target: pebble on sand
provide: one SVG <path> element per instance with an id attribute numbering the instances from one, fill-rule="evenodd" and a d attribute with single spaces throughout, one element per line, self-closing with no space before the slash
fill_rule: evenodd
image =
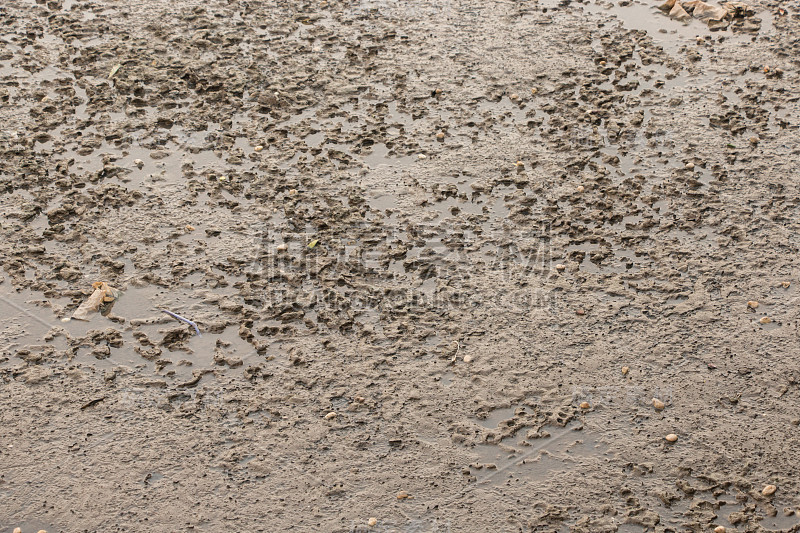
<path id="1" fill-rule="evenodd" d="M 18 527 L 13 530 L 13 533 L 21 533 L 21 528 Z"/>
<path id="2" fill-rule="evenodd" d="M 787 281 L 783 281 L 785 282 L 782 282 L 782 286 L 784 289 L 788 289 L 790 287 L 791 283 L 792 282 Z"/>
<path id="3" fill-rule="evenodd" d="M 538 93 L 538 89 L 536 88 L 532 88 L 531 91 L 531 95 L 536 95 Z"/>
<path id="4" fill-rule="evenodd" d="M 510 99 L 513 101 L 519 100 L 519 96 L 517 93 L 513 93 L 510 95 Z"/>
<path id="5" fill-rule="evenodd" d="M 585 401 L 580 404 L 580 408 L 585 409 L 589 409 L 591 406 L 589 402 L 588 402 Z"/>
<path id="6" fill-rule="evenodd" d="M 326 414 L 324 418 L 327 420 L 331 420 L 337 417 L 337 413 L 335 412 L 328 412 L 330 413 Z"/>
<path id="7" fill-rule="evenodd" d="M 558 263 L 555 267 L 557 271 L 561 272 L 565 270 L 566 268 L 567 267 L 563 264 Z"/>
<path id="8" fill-rule="evenodd" d="M 768 324 L 772 322 L 772 319 L 769 317 L 765 316 L 760 318 L 759 321 L 762 324 Z"/>
<path id="9" fill-rule="evenodd" d="M 582 308 L 580 308 L 575 311 L 577 316 L 584 316 L 586 313 L 584 309 Z"/>
<path id="10" fill-rule="evenodd" d="M 759 306 L 759 302 L 757 301 L 748 301 L 747 304 L 749 308 L 754 309 L 758 308 Z"/>
<path id="11" fill-rule="evenodd" d="M 445 136 L 446 135 L 442 132 L 438 132 L 440 133 L 437 133 L 436 138 L 440 142 L 444 140 Z"/>
<path id="12" fill-rule="evenodd" d="M 653 407 L 657 410 L 663 410 L 665 407 L 665 403 L 659 399 L 655 398 L 652 399 Z"/>
<path id="13" fill-rule="evenodd" d="M 578 193 L 582 193 L 586 190 L 585 189 L 583 185 L 579 185 L 576 190 L 577 190 Z"/>
<path id="14" fill-rule="evenodd" d="M 376 524 L 377 526 L 377 518 L 373 517 L 370 517 L 367 523 L 369 527 L 374 527 Z"/>
<path id="15" fill-rule="evenodd" d="M 770 484 L 765 486 L 762 490 L 762 494 L 765 496 L 770 496 L 774 494 L 778 488 L 774 485 Z"/>
<path id="16" fill-rule="evenodd" d="M 621 370 L 623 375 L 627 375 L 629 371 L 630 370 L 628 366 L 623 366 Z"/>
<path id="17" fill-rule="evenodd" d="M 666 435 L 665 440 L 671 443 L 673 443 L 677 441 L 678 440 L 678 436 L 675 434 L 671 434 L 673 433 Z"/>
<path id="18" fill-rule="evenodd" d="M 264 146 L 260 145 L 258 145 L 254 147 L 254 151 L 259 152 L 263 150 L 264 148 Z"/>
<path id="19" fill-rule="evenodd" d="M 408 499 L 410 497 L 408 493 L 405 491 L 401 491 L 397 493 L 397 499 L 400 500 Z"/>
<path id="20" fill-rule="evenodd" d="M 714 529 L 714 533 L 726 533 L 726 528 L 723 526 L 718 526 Z"/>
<path id="21" fill-rule="evenodd" d="M 471 363 L 473 361 L 473 357 L 472 356 L 468 354 L 463 357 L 463 362 L 467 363 Z"/>

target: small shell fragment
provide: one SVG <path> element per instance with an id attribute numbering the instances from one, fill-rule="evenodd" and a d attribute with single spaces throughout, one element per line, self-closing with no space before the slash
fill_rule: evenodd
<path id="1" fill-rule="evenodd" d="M 264 146 L 262 145 L 258 145 L 254 147 L 254 151 L 257 152 L 259 152 L 263 150 L 264 148 Z"/>
<path id="2" fill-rule="evenodd" d="M 400 500 L 408 499 L 409 498 L 409 494 L 405 491 L 401 491 L 397 493 L 397 499 Z"/>
<path id="3" fill-rule="evenodd" d="M 748 307 L 752 309 L 755 309 L 759 307 L 759 302 L 757 301 L 752 301 L 752 300 L 747 302 Z"/>
<path id="4" fill-rule="evenodd" d="M 762 494 L 765 496 L 770 496 L 774 494 L 778 488 L 774 485 L 770 484 L 765 486 L 762 490 Z"/>
<path id="5" fill-rule="evenodd" d="M 558 263 L 555 267 L 557 271 L 562 272 L 566 269 L 566 266 L 563 264 Z"/>
<path id="6" fill-rule="evenodd" d="M 653 398 L 652 401 L 653 407 L 657 410 L 663 410 L 665 407 L 665 403 L 659 399 L 657 398 Z"/>
<path id="7" fill-rule="evenodd" d="M 623 375 L 627 375 L 628 374 L 630 369 L 629 368 L 628 366 L 623 366 L 621 370 Z"/>
<path id="8" fill-rule="evenodd" d="M 468 354 L 463 357 L 463 362 L 466 363 L 470 363 L 473 361 L 473 357 L 472 356 Z"/>
<path id="9" fill-rule="evenodd" d="M 374 527 L 376 524 L 377 526 L 377 518 L 373 517 L 370 517 L 367 523 L 369 527 Z"/>
<path id="10" fill-rule="evenodd" d="M 578 193 L 582 193 L 586 190 L 585 189 L 583 185 L 579 185 L 576 190 L 577 190 Z"/>
<path id="11" fill-rule="evenodd" d="M 583 409 L 589 409 L 591 406 L 589 402 L 585 401 L 580 404 L 580 408 Z"/>
<path id="12" fill-rule="evenodd" d="M 762 324 L 768 324 L 772 322 L 773 321 L 770 317 L 766 316 L 759 318 L 759 323 Z"/>
<path id="13" fill-rule="evenodd" d="M 189 232 L 191 232 L 195 231 L 196 228 L 193 226 L 188 224 L 185 226 L 185 230 Z"/>
<path id="14" fill-rule="evenodd" d="M 519 99 L 519 95 L 517 93 L 513 93 L 510 95 L 510 99 L 513 101 L 515 101 Z"/>
<path id="15" fill-rule="evenodd" d="M 337 413 L 335 412 L 328 412 L 330 413 L 326 414 L 324 418 L 327 420 L 331 420 L 337 417 Z"/>
<path id="16" fill-rule="evenodd" d="M 714 530 L 714 533 L 726 533 L 726 529 L 725 527 L 720 525 L 721 526 L 717 526 Z"/>
<path id="17" fill-rule="evenodd" d="M 678 440 L 678 436 L 675 434 L 672 433 L 665 436 L 665 440 L 671 443 L 673 443 L 677 441 Z"/>
<path id="18" fill-rule="evenodd" d="M 792 282 L 786 281 L 785 281 L 781 284 L 784 289 L 788 289 L 790 287 L 791 283 Z"/>

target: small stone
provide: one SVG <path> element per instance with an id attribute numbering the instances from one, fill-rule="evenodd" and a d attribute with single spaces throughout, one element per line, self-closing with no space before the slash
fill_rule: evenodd
<path id="1" fill-rule="evenodd" d="M 623 375 L 627 375 L 628 374 L 630 369 L 629 368 L 628 366 L 623 366 L 621 370 Z"/>
<path id="2" fill-rule="evenodd" d="M 663 410 L 665 407 L 665 403 L 659 399 L 653 397 L 652 401 L 653 407 L 657 410 Z"/>
<path id="3" fill-rule="evenodd" d="M 562 272 L 566 269 L 566 266 L 563 264 L 558 263 L 555 267 L 557 271 Z"/>
<path id="4" fill-rule="evenodd" d="M 139 159 L 135 159 L 134 162 L 133 162 L 135 166 L 141 170 L 143 168 L 144 164 L 143 160 Z"/>
<path id="5" fill-rule="evenodd" d="M 254 147 L 254 151 L 257 152 L 259 152 L 263 150 L 264 148 L 264 146 L 260 145 L 258 145 Z"/>
<path id="6" fill-rule="evenodd" d="M 686 170 L 694 170 L 695 167 L 694 163 L 690 162 L 685 165 Z"/>
<path id="7" fill-rule="evenodd" d="M 289 195 L 292 196 L 294 196 L 298 194 L 298 191 L 295 189 L 290 189 L 289 191 Z"/>
<path id="8" fill-rule="evenodd" d="M 761 317 L 759 320 L 760 324 L 768 324 L 773 322 L 773 321 L 770 317 L 764 316 L 766 317 Z"/>
<path id="9" fill-rule="evenodd" d="M 667 436 L 666 434 L 665 440 L 671 443 L 673 443 L 677 441 L 678 440 L 678 436 L 675 434 L 668 434 Z"/>
<path id="10" fill-rule="evenodd" d="M 434 92 L 437 96 L 438 95 L 442 94 L 442 89 L 440 88 L 436 88 Z"/>
<path id="11" fill-rule="evenodd" d="M 784 289 L 788 289 L 790 287 L 791 283 L 792 282 L 786 281 L 785 281 L 781 284 Z"/>
<path id="12" fill-rule="evenodd" d="M 40 530 L 36 533 L 47 533 L 47 531 L 45 530 Z"/>
<path id="13" fill-rule="evenodd" d="M 327 420 L 331 420 L 337 417 L 337 413 L 335 412 L 328 412 L 330 413 L 326 414 L 324 418 Z"/>
<path id="14" fill-rule="evenodd" d="M 281 252 L 286 252 L 288 249 L 288 244 L 284 243 L 282 243 L 276 247 L 276 251 Z"/>
<path id="15" fill-rule="evenodd" d="M 748 301 L 747 304 L 749 308 L 754 309 L 758 308 L 759 306 L 759 302 L 757 301 Z"/>
<path id="16" fill-rule="evenodd" d="M 397 499 L 400 500 L 408 499 L 409 498 L 409 494 L 405 491 L 401 491 L 397 493 Z"/>
<path id="17" fill-rule="evenodd" d="M 762 490 L 762 494 L 765 496 L 770 496 L 774 494 L 778 488 L 774 485 L 770 484 L 765 486 Z"/>
<path id="18" fill-rule="evenodd" d="M 473 361 L 473 357 L 472 356 L 468 354 L 463 357 L 463 362 L 467 363 L 471 363 Z"/>
<path id="19" fill-rule="evenodd" d="M 583 193 L 585 189 L 584 186 L 580 185 L 576 189 L 578 193 Z"/>
<path id="20" fill-rule="evenodd" d="M 591 406 L 589 402 L 588 402 L 585 401 L 580 404 L 580 408 L 583 409 L 589 409 Z"/>
<path id="21" fill-rule="evenodd" d="M 374 527 L 376 524 L 377 526 L 377 518 L 373 517 L 370 517 L 367 523 L 369 527 Z"/>
<path id="22" fill-rule="evenodd" d="M 70 322 L 71 318 L 69 317 L 65 317 L 61 319 L 61 322 L 67 323 L 65 322 Z"/>
<path id="23" fill-rule="evenodd" d="M 536 95 L 538 93 L 538 89 L 536 88 L 532 88 L 531 91 L 531 95 Z"/>
<path id="24" fill-rule="evenodd" d="M 187 224 L 185 227 L 186 231 L 191 232 L 195 231 L 196 228 L 194 226 Z"/>
<path id="25" fill-rule="evenodd" d="M 575 311 L 577 316 L 584 316 L 586 312 L 585 311 L 583 308 L 580 308 Z"/>
<path id="26" fill-rule="evenodd" d="M 599 65 L 602 66 L 604 66 L 608 63 L 604 60 L 600 60 L 602 61 L 599 61 Z"/>
<path id="27" fill-rule="evenodd" d="M 436 136 L 437 141 L 441 142 L 444 140 L 445 136 L 446 135 L 442 132 L 438 132 Z"/>
<path id="28" fill-rule="evenodd" d="M 517 93 L 513 93 L 510 95 L 510 99 L 513 101 L 515 101 L 519 99 L 519 95 Z"/>
<path id="29" fill-rule="evenodd" d="M 749 140 L 749 141 L 752 145 L 756 145 L 759 143 L 759 139 L 756 137 L 751 137 Z"/>
<path id="30" fill-rule="evenodd" d="M 418 154 L 418 159 L 423 160 L 427 158 L 428 157 L 424 154 Z"/>
<path id="31" fill-rule="evenodd" d="M 714 533 L 726 533 L 726 528 L 723 526 L 718 526 L 714 529 Z"/>
<path id="32" fill-rule="evenodd" d="M 13 533 L 21 533 L 21 528 L 18 527 L 13 530 Z"/>

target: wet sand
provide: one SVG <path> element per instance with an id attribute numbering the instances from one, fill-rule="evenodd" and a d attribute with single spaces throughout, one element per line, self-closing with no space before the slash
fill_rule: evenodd
<path id="1" fill-rule="evenodd" d="M 173 1 L 112 2 L 7 0 L 0 8 L 0 313 L 0 428 L 0 531 L 373 531 L 708 532 L 800 532 L 800 361 L 798 354 L 799 107 L 800 5 L 761 1 L 723 30 L 672 20 L 650 2 L 353 2 L 290 3 Z M 100 280 L 124 291 L 107 316 L 67 321 Z M 202 334 L 162 312 L 164 308 L 196 322 Z"/>

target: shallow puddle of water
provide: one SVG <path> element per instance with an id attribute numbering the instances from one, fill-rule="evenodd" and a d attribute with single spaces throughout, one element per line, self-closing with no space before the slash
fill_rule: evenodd
<path id="1" fill-rule="evenodd" d="M 581 469 L 591 469 L 593 464 L 604 462 L 610 453 L 606 447 L 585 431 L 576 430 L 577 426 L 572 425 L 564 428 L 547 428 L 551 436 L 524 442 L 526 445 L 510 447 L 505 445 L 485 444 L 475 446 L 473 450 L 478 460 L 471 468 L 472 473 L 480 483 L 502 483 L 511 476 L 533 484 L 544 483 L 552 476 L 561 475 Z"/>

